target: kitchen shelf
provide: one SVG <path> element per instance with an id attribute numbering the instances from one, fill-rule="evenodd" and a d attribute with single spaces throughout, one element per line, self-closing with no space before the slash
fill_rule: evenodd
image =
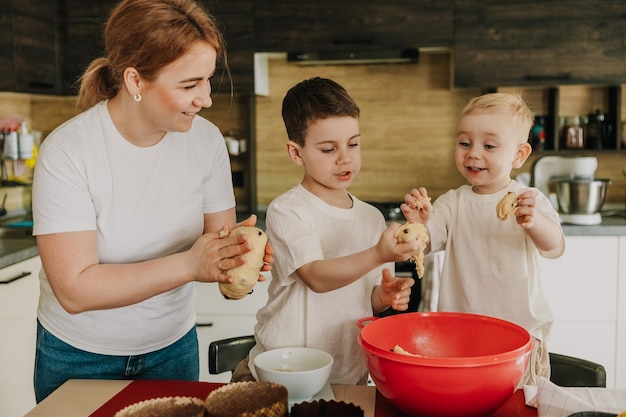
<path id="1" fill-rule="evenodd" d="M 622 98 L 622 86 L 613 86 L 601 87 L 606 89 L 606 103 L 600 108 L 608 117 L 606 122 L 612 125 L 612 130 L 609 137 L 611 144 L 609 148 L 602 149 L 592 148 L 587 144 L 586 148 L 574 149 L 569 149 L 564 147 L 562 141 L 562 129 L 561 118 L 573 115 L 567 114 L 562 114 L 560 91 L 560 87 L 551 87 L 547 88 L 547 109 L 545 131 L 546 129 L 546 140 L 544 149 L 534 148 L 534 152 L 549 153 L 564 153 L 597 152 L 602 153 L 606 152 L 625 151 L 624 141 L 626 138 L 622 138 L 621 129 L 622 110 L 621 106 Z M 591 107 L 588 112 L 594 111 Z M 586 116 L 586 114 L 582 114 L 579 116 Z"/>

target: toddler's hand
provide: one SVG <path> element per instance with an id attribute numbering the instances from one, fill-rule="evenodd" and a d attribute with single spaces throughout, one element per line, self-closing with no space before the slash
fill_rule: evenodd
<path id="1" fill-rule="evenodd" d="M 393 308 L 394 310 L 401 311 L 407 310 L 410 299 L 411 289 L 415 282 L 413 278 L 409 278 L 393 277 L 389 269 L 384 268 L 382 272 L 381 293 L 382 303 Z"/>
<path id="2" fill-rule="evenodd" d="M 516 221 L 523 229 L 528 229 L 534 226 L 535 217 L 537 212 L 536 211 L 536 200 L 534 192 L 532 190 L 528 190 L 518 195 L 518 205 L 515 211 Z"/>
<path id="3" fill-rule="evenodd" d="M 417 189 L 412 189 L 410 193 L 405 195 L 404 202 L 400 207 L 407 221 L 425 224 L 429 219 L 432 212 L 432 205 L 428 196 L 427 191 L 423 186 Z"/>

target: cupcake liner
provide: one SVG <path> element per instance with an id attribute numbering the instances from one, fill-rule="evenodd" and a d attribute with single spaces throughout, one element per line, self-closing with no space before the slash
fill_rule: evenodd
<path id="1" fill-rule="evenodd" d="M 276 383 L 256 381 L 242 382 L 230 383 L 211 392 L 207 397 L 205 403 L 208 417 L 284 417 L 288 416 L 288 393 L 286 387 Z"/>
<path id="2" fill-rule="evenodd" d="M 322 400 L 313 401 L 294 404 L 291 410 L 291 417 L 364 417 L 364 410 L 355 404 L 332 400 L 328 401 L 322 399 Z"/>

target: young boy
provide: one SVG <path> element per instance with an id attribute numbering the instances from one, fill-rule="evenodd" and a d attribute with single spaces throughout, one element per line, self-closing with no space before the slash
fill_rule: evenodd
<path id="1" fill-rule="evenodd" d="M 274 251 L 274 260 L 267 304 L 258 312 L 255 330 L 256 345 L 251 351 L 247 365 L 256 378 L 253 362 L 256 355 L 268 349 L 291 346 L 306 346 L 328 351 L 335 359 L 329 380 L 330 384 L 366 384 L 368 371 L 357 338 L 359 331 L 357 320 L 392 307 L 397 310 L 407 310 L 413 278 L 392 278 L 393 262 L 406 260 L 422 247 L 415 241 L 397 244 L 394 235 L 400 224 L 394 223 L 386 228 L 382 213 L 372 206 L 361 201 L 347 191 L 361 167 L 359 119 L 359 108 L 343 87 L 331 80 L 317 77 L 300 82 L 290 89 L 283 100 L 282 114 L 288 135 L 287 152 L 292 161 L 305 170 L 302 182 L 271 202 L 266 213 L 266 229 Z M 243 380 L 241 365 L 232 380 Z"/>
<path id="2" fill-rule="evenodd" d="M 522 185 L 511 179 L 511 170 L 520 168 L 531 154 L 531 146 L 526 142 L 533 122 L 533 113 L 518 94 L 492 93 L 471 99 L 462 111 L 458 127 L 455 161 L 457 168 L 469 183 L 442 195 L 430 206 L 425 188 L 414 189 L 406 196 L 401 208 L 407 220 L 425 223 L 430 234 L 430 251 L 446 250 L 440 286 L 438 310 L 466 312 L 494 316 L 514 322 L 528 330 L 535 340 L 534 347 L 523 384 L 536 384 L 538 376 L 549 378 L 550 370 L 548 351 L 546 345 L 552 321 L 552 313 L 542 290 L 538 268 L 538 255 L 551 259 L 560 257 L 564 251 L 564 236 L 556 212 L 545 195 L 535 189 Z M 495 212 L 500 200 L 510 192 L 517 194 L 517 206 L 512 217 L 500 221 Z"/>

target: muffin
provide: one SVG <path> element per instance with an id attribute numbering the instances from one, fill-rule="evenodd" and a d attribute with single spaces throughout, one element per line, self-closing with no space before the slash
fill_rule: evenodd
<path id="1" fill-rule="evenodd" d="M 236 382 L 225 385 L 211 392 L 207 397 L 205 403 L 208 417 L 284 417 L 288 416 L 288 392 L 285 386 L 270 382 L 251 381 L 247 382 Z"/>
<path id="2" fill-rule="evenodd" d="M 177 396 L 175 397 L 168 397 L 156 398 L 139 402 L 128 406 L 117 412 L 114 417 L 205 417 L 206 413 L 205 405 L 203 401 L 194 397 L 185 397 Z"/>
<path id="3" fill-rule="evenodd" d="M 362 408 L 351 403 L 334 401 L 318 400 L 319 401 L 304 402 L 293 404 L 291 411 L 291 417 L 364 417 L 364 412 Z"/>

